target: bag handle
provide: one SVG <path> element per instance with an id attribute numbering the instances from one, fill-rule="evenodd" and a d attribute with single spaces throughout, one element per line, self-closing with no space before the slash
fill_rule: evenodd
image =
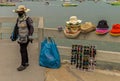
<path id="1" fill-rule="evenodd" d="M 55 44 L 55 40 L 51 37 L 47 37 L 46 40 L 47 38 L 47 42 L 51 42 L 51 43 Z"/>
<path id="2" fill-rule="evenodd" d="M 46 43 L 51 42 L 52 44 L 56 44 L 54 39 L 51 37 L 45 37 L 43 41 L 44 42 Z"/>
<path id="3" fill-rule="evenodd" d="M 54 44 L 55 44 L 55 41 L 52 37 L 48 37 L 49 41 Z"/>

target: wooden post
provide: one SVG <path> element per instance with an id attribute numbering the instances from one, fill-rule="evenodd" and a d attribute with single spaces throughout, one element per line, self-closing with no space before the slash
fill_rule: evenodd
<path id="1" fill-rule="evenodd" d="M 40 44 L 44 37 L 44 26 L 43 17 L 41 17 L 39 18 L 38 29 L 38 52 L 39 54 Z"/>

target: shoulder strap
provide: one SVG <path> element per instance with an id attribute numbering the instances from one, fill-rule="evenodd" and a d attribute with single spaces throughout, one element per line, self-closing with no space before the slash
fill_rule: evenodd
<path id="1" fill-rule="evenodd" d="M 28 18 L 30 17 L 27 16 L 25 20 L 27 25 L 28 29 L 31 29 L 29 27 Z"/>

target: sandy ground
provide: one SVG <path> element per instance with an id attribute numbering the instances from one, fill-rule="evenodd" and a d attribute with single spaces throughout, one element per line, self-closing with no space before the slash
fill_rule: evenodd
<path id="1" fill-rule="evenodd" d="M 120 73 L 119 71 L 115 71 L 105 70 L 96 69 L 93 71 L 85 71 L 79 70 L 70 65 L 66 64 L 64 65 L 62 65 L 62 67 L 58 69 L 46 69 L 46 81 L 120 81 Z"/>
<path id="2" fill-rule="evenodd" d="M 17 43 L 5 41 L 0 40 L 0 55 L 1 53 L 0 62 L 0 81 L 120 81 L 120 73 L 119 71 L 115 71 L 105 70 L 96 69 L 92 72 L 83 71 L 79 70 L 68 64 L 67 63 L 63 64 L 61 68 L 57 69 L 49 69 L 41 67 L 38 64 L 38 56 L 37 45 L 36 43 L 30 44 L 28 48 L 29 49 L 30 65 L 25 71 L 19 72 L 15 69 L 19 66 L 20 60 L 19 47 Z M 30 46 L 32 45 L 32 47 Z"/>
<path id="3" fill-rule="evenodd" d="M 20 72 L 16 70 L 18 69 L 16 69 L 20 64 L 20 58 L 19 47 L 17 43 L 16 42 L 12 42 L 7 40 L 7 41 L 0 40 L 0 56 L 1 54 L 0 59 L 0 81 L 44 81 L 45 75 L 44 77 L 45 73 L 44 68 L 39 66 L 38 63 L 38 57 L 37 44 L 35 43 L 31 44 L 30 43 L 28 48 L 29 52 L 29 58 L 30 66 L 25 70 Z"/>

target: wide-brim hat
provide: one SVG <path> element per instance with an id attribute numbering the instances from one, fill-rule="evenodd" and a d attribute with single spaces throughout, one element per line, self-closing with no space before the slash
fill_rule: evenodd
<path id="1" fill-rule="evenodd" d="M 67 29 L 64 29 L 64 35 L 68 38 L 73 39 L 78 37 L 81 31 L 82 30 L 77 30 L 77 31 L 73 33 L 69 33 Z"/>
<path id="2" fill-rule="evenodd" d="M 69 21 L 66 21 L 66 24 L 73 23 L 71 24 L 81 23 L 82 21 L 83 20 L 79 20 L 78 21 L 77 16 L 71 16 L 69 19 Z"/>
<path id="3" fill-rule="evenodd" d="M 115 24 L 111 27 L 113 28 L 110 30 L 110 35 L 115 36 L 120 36 L 120 24 Z"/>
<path id="4" fill-rule="evenodd" d="M 19 5 L 17 9 L 13 10 L 13 12 L 17 13 L 21 11 L 27 12 L 31 10 L 27 8 L 23 5 Z"/>
<path id="5" fill-rule="evenodd" d="M 81 30 L 82 33 L 87 33 L 92 31 L 96 29 L 96 26 L 91 23 L 93 22 L 86 22 L 83 24 L 81 24 L 81 28 L 82 32 Z"/>

